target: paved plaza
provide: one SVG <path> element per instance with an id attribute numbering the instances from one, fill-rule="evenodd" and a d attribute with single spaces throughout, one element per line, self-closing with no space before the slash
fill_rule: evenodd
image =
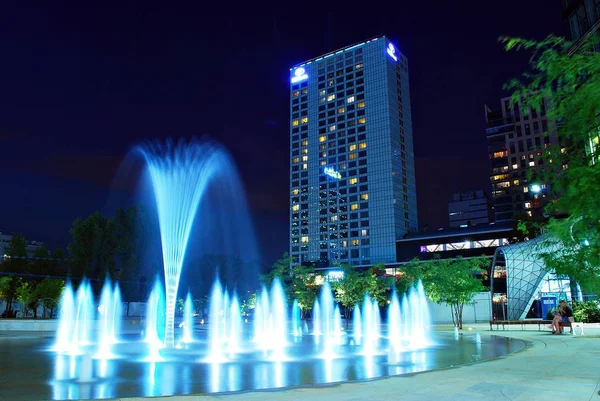
<path id="1" fill-rule="evenodd" d="M 225 395 L 195 395 L 151 398 L 156 401 L 207 401 L 211 400 L 232 401 L 289 401 L 293 400 L 328 401 L 340 400 L 357 401 L 371 400 L 376 401 L 402 400 L 411 401 L 489 400 L 518 401 L 552 400 L 557 399 L 573 401 L 600 400 L 600 325 L 585 325 L 585 336 L 551 335 L 549 331 L 537 331 L 537 326 L 528 330 L 496 331 L 490 332 L 488 324 L 467 325 L 464 329 L 483 334 L 498 334 L 526 340 L 530 345 L 522 351 L 494 360 L 448 369 L 406 376 L 320 387 L 240 393 Z M 129 398 L 127 400 L 142 400 L 142 398 Z"/>

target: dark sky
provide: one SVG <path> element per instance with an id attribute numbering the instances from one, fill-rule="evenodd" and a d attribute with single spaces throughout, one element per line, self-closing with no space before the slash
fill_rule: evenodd
<path id="1" fill-rule="evenodd" d="M 0 10 L 0 232 L 19 232 L 57 248 L 67 246 L 72 219 L 105 209 L 119 164 L 132 146 L 145 139 L 210 135 L 228 148 L 237 162 L 248 197 L 265 262 L 269 263 L 288 249 L 289 87 L 288 70 L 293 64 L 380 34 L 387 34 L 409 59 L 420 226 L 440 227 L 447 224 L 447 203 L 454 191 L 489 188 L 487 153 L 484 132 L 484 104 L 498 107 L 504 81 L 519 74 L 526 67 L 527 55 L 505 53 L 496 38 L 501 35 L 523 36 L 540 39 L 551 33 L 564 35 L 559 0 L 472 1 L 462 2 L 434 1 L 395 2 L 396 11 L 369 2 L 364 9 L 341 6 L 312 15 L 313 8 L 303 2 L 285 2 L 290 9 L 239 8 L 229 1 L 221 11 L 200 1 L 177 7 L 168 2 L 121 2 L 127 6 L 90 8 L 85 1 L 57 7 L 58 2 L 2 2 Z"/>

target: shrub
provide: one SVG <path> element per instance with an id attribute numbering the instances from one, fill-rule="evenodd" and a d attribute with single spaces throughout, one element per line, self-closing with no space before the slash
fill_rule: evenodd
<path id="1" fill-rule="evenodd" d="M 582 322 L 587 323 L 596 322 L 600 322 L 600 309 L 595 301 L 587 301 L 585 302 L 573 301 L 573 314 L 576 322 Z"/>

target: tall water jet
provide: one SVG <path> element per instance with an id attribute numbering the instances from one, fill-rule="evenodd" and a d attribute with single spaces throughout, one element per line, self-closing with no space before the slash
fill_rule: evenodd
<path id="1" fill-rule="evenodd" d="M 354 345 L 359 346 L 361 345 L 362 341 L 362 320 L 360 308 L 358 304 L 356 304 L 354 309 L 353 316 L 353 331 Z"/>
<path id="2" fill-rule="evenodd" d="M 159 310 L 163 291 L 162 286 L 158 278 L 157 278 L 148 300 L 146 314 L 145 339 L 144 340 L 149 346 L 149 353 L 147 360 L 151 362 L 154 362 L 162 360 L 160 353 L 160 349 L 163 348 L 163 342 L 160 337 L 158 330 L 159 322 Z"/>
<path id="3" fill-rule="evenodd" d="M 319 300 L 320 308 L 318 317 L 315 312 L 315 318 L 317 322 L 315 325 L 315 332 L 317 328 L 321 331 L 319 334 L 315 333 L 315 340 L 318 344 L 320 333 L 322 335 L 323 345 L 322 358 L 332 358 L 335 356 L 333 348 L 338 339 L 338 333 L 336 333 L 336 318 L 335 305 L 331 288 L 328 281 L 325 281 L 321 289 Z"/>
<path id="4" fill-rule="evenodd" d="M 61 296 L 59 316 L 59 326 L 56 338 L 56 343 L 54 347 L 54 351 L 62 353 L 72 350 L 72 340 L 75 323 L 75 298 L 71 283 L 68 282 Z"/>
<path id="5" fill-rule="evenodd" d="M 93 294 L 88 282 L 84 280 L 80 284 L 76 296 L 76 314 L 77 318 L 75 324 L 75 328 L 73 333 L 74 337 L 72 343 L 77 346 L 80 345 L 88 345 L 92 343 L 92 336 L 95 312 Z"/>
<path id="6" fill-rule="evenodd" d="M 218 279 L 213 286 L 210 297 L 209 319 L 208 348 L 207 362 L 216 363 L 225 361 L 223 349 L 223 344 L 226 338 L 226 322 L 225 317 L 227 306 L 224 302 L 225 299 L 222 288 Z"/>
<path id="7" fill-rule="evenodd" d="M 241 308 L 239 303 L 238 296 L 234 293 L 231 298 L 228 317 L 229 321 L 228 323 L 229 329 L 227 341 L 227 352 L 230 358 L 234 357 L 241 349 L 242 318 L 241 313 Z"/>
<path id="8" fill-rule="evenodd" d="M 165 344 L 169 346 L 174 346 L 174 320 L 177 292 L 189 238 L 198 207 L 210 180 L 219 168 L 222 151 L 214 145 L 207 143 L 174 144 L 169 141 L 165 146 L 155 143 L 151 143 L 138 147 L 146 162 L 154 193 L 159 223 L 161 241 L 166 294 Z"/>
<path id="9" fill-rule="evenodd" d="M 189 343 L 193 342 L 193 324 L 194 326 L 193 315 L 194 310 L 193 307 L 193 303 L 191 293 L 188 292 L 184 305 L 183 333 L 182 341 L 185 343 Z"/>
<path id="10" fill-rule="evenodd" d="M 96 358 L 103 359 L 108 359 L 113 357 L 111 347 L 113 343 L 114 327 L 115 321 L 114 310 L 115 308 L 112 285 L 108 278 L 105 282 L 101 293 L 100 304 L 98 308 L 99 323 L 98 334 L 98 349 L 96 354 Z"/>
<path id="11" fill-rule="evenodd" d="M 123 310 L 122 298 L 120 288 L 118 284 L 115 284 L 112 295 L 112 304 L 113 302 L 112 311 L 112 318 L 113 322 L 112 324 L 111 343 L 114 344 L 119 342 L 119 335 L 121 331 L 121 326 Z"/>
<path id="12" fill-rule="evenodd" d="M 284 291 L 279 279 L 275 279 L 272 284 L 271 291 L 271 328 L 272 335 L 273 353 L 270 359 L 277 361 L 281 361 L 285 359 L 285 349 L 287 345 L 287 337 L 288 333 L 287 326 L 288 319 L 287 310 L 287 305 Z"/>
<path id="13" fill-rule="evenodd" d="M 376 300 L 371 299 L 368 294 L 365 294 L 362 311 L 364 340 L 363 347 L 363 355 L 372 356 L 378 352 L 380 336 L 380 327 L 381 319 L 378 305 Z"/>
<path id="14" fill-rule="evenodd" d="M 292 306 L 292 332 L 294 337 L 298 337 L 302 336 L 301 316 L 301 312 L 297 299 L 295 299 Z"/>
<path id="15" fill-rule="evenodd" d="M 391 350 L 397 353 L 404 349 L 403 344 L 401 313 L 401 309 L 399 300 L 396 292 L 394 291 L 392 294 L 390 302 L 388 309 L 388 338 Z"/>

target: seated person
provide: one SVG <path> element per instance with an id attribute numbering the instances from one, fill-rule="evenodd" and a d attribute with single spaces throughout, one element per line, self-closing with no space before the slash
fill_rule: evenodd
<path id="1" fill-rule="evenodd" d="M 553 320 L 552 325 L 553 330 L 553 334 L 561 334 L 562 332 L 561 323 L 569 323 L 574 322 L 573 313 L 572 309 L 570 308 L 565 300 L 561 300 L 558 307 Z"/>

